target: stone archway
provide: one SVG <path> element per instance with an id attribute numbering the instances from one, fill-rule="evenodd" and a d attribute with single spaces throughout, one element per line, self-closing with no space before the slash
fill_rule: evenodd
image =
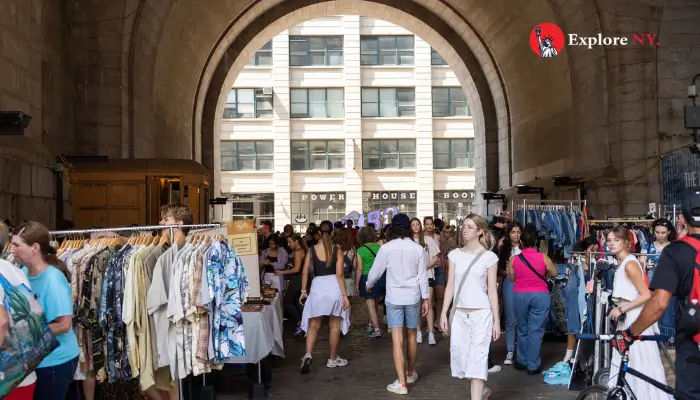
<path id="1" fill-rule="evenodd" d="M 361 13 L 389 20 L 415 32 L 441 51 L 456 71 L 479 113 L 475 120 L 484 129 L 481 153 L 483 157 L 478 178 L 481 188 L 496 189 L 534 177 L 533 168 L 555 164 L 557 170 L 565 168 L 563 160 L 573 154 L 573 140 L 572 79 L 568 52 L 544 65 L 527 47 L 529 30 L 540 21 L 558 20 L 546 1 L 525 8 L 511 7 L 504 2 L 473 2 L 427 1 L 400 1 L 385 0 L 367 1 L 361 9 L 359 1 L 284 1 L 257 0 L 240 6 L 219 2 L 217 12 L 179 1 L 161 15 L 165 16 L 152 69 L 153 83 L 152 99 L 155 115 L 149 127 L 156 131 L 156 141 L 166 143 L 161 152 L 197 158 L 201 149 L 204 164 L 211 168 L 216 152 L 208 138 L 213 137 L 222 89 L 242 65 L 235 64 L 238 54 L 245 60 L 257 46 L 292 22 L 335 13 Z M 512 153 L 513 146 L 527 147 L 527 142 L 547 142 L 543 139 L 555 132 L 567 141 L 550 147 L 558 151 L 535 151 L 535 157 Z M 514 23 L 490 24 L 498 13 L 518 17 Z M 202 71 L 196 79 L 182 74 L 186 71 Z M 174 132 L 178 149 L 172 149 L 168 143 Z M 202 38 L 206 33 L 211 46 L 207 53 Z M 193 22 L 202 20 L 208 22 L 188 28 Z M 555 76 L 560 84 L 555 88 L 550 82 Z M 201 133 L 203 147 L 198 148 L 197 137 Z M 132 73 L 138 75 L 145 73 L 136 68 Z M 194 47 L 195 34 L 198 46 Z"/>

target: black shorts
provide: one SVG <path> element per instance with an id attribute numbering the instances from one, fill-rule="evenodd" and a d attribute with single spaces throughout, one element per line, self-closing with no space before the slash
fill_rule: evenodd
<path id="1" fill-rule="evenodd" d="M 429 287 L 434 287 L 435 285 L 435 279 L 431 278 L 429 278 L 428 281 Z"/>

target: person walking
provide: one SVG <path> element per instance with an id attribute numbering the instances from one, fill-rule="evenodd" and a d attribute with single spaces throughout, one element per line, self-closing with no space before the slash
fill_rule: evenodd
<path id="1" fill-rule="evenodd" d="M 60 345 L 40 363 L 36 371 L 37 378 L 34 394 L 34 399 L 64 399 L 77 367 L 80 351 L 76 335 L 73 330 L 73 308 L 71 290 L 69 280 L 70 274 L 65 264 L 57 258 L 55 249 L 50 246 L 50 234 L 48 229 L 39 222 L 29 221 L 15 228 L 11 241 L 11 249 L 16 261 L 23 266 L 23 270 L 27 276 L 36 299 L 44 310 L 50 328 L 57 337 Z"/>
<path id="2" fill-rule="evenodd" d="M 471 380 L 470 390 L 472 399 L 490 398 L 490 390 L 484 386 L 488 376 L 488 356 L 491 342 L 498 340 L 501 334 L 497 285 L 497 272 L 498 256 L 490 250 L 493 246 L 493 236 L 489 233 L 487 221 L 477 214 L 469 214 L 464 220 L 462 233 L 464 240 L 464 247 L 452 250 L 448 255 L 448 275 L 445 296 L 445 301 L 440 318 L 440 324 L 442 331 L 450 333 L 451 373 L 453 377 Z M 453 309 L 448 320 L 447 311 L 451 303 Z"/>
<path id="3" fill-rule="evenodd" d="M 427 316 L 429 296 L 427 272 L 427 255 L 423 247 L 413 241 L 410 229 L 410 218 L 405 214 L 396 214 L 392 219 L 387 235 L 387 242 L 378 251 L 366 282 L 366 290 L 370 292 L 386 271 L 386 293 L 385 302 L 388 325 L 391 330 L 394 363 L 398 379 L 386 387 L 389 392 L 403 395 L 408 394 L 407 383 L 415 383 L 419 377 L 415 369 L 417 353 L 417 333 L 421 316 Z M 404 369 L 403 330 L 404 326 L 406 330 L 408 365 L 408 372 Z"/>
<path id="4" fill-rule="evenodd" d="M 348 309 L 350 305 L 347 296 L 343 270 L 344 265 L 342 250 L 331 243 L 331 234 L 333 230 L 333 224 L 329 221 L 324 221 L 320 223 L 321 240 L 309 250 L 306 256 L 302 274 L 302 287 L 300 301 L 304 306 L 301 328 L 306 332 L 306 352 L 302 359 L 300 372 L 305 374 L 310 372 L 313 348 L 324 317 L 329 317 L 329 328 L 330 356 L 326 364 L 328 368 L 344 367 L 348 365 L 348 361 L 337 355 L 337 350 L 340 339 L 340 333 L 347 334 L 350 324 Z M 306 289 L 310 272 L 313 272 L 310 296 Z"/>
<path id="5" fill-rule="evenodd" d="M 505 238 L 499 250 L 498 274 L 503 276 L 501 288 L 501 295 L 503 307 L 503 311 L 505 315 L 505 330 L 507 354 L 503 364 L 508 365 L 513 365 L 515 348 L 516 328 L 516 322 L 514 296 L 514 284 L 507 275 L 507 263 L 521 253 L 520 244 L 520 240 L 522 232 L 522 225 L 518 222 L 514 222 L 507 225 Z"/>
<path id="6" fill-rule="evenodd" d="M 284 310 L 293 320 L 297 325 L 294 335 L 299 335 L 304 332 L 301 329 L 301 324 L 303 308 L 299 302 L 303 287 L 302 286 L 302 269 L 308 250 L 306 243 L 299 234 L 293 233 L 287 237 L 288 248 L 292 251 L 292 256 L 293 264 L 292 268 L 284 270 L 275 270 L 275 275 L 289 276 L 290 280 L 283 297 Z"/>
<path id="7" fill-rule="evenodd" d="M 359 295 L 364 298 L 368 309 L 369 321 L 367 329 L 367 333 L 370 338 L 377 338 L 381 337 L 378 314 L 378 301 L 385 293 L 385 277 L 383 277 L 376 283 L 371 291 L 367 291 L 366 284 L 368 276 L 380 247 L 376 242 L 377 238 L 376 232 L 372 227 L 366 226 L 360 229 L 357 236 L 357 241 L 358 245 L 357 249 L 358 267 L 356 273 L 356 282 L 358 282 Z"/>

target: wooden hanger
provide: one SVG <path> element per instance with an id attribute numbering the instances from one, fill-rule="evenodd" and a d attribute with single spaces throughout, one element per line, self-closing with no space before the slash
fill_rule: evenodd
<path id="1" fill-rule="evenodd" d="M 176 240 L 175 240 L 178 246 L 184 246 L 186 243 L 186 237 L 183 235 L 176 237 Z"/>
<path id="2" fill-rule="evenodd" d="M 163 246 L 166 244 L 170 244 L 170 239 L 168 235 L 162 235 L 158 243 L 158 246 Z"/>

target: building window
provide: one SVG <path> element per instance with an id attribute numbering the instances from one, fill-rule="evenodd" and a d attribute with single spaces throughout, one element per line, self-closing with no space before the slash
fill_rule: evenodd
<path id="1" fill-rule="evenodd" d="M 413 169 L 416 165 L 416 144 L 415 140 L 362 140 L 363 169 Z"/>
<path id="2" fill-rule="evenodd" d="M 362 104 L 362 117 L 415 117 L 415 88 L 362 88 L 361 100 Z"/>
<path id="3" fill-rule="evenodd" d="M 291 206 L 292 222 L 296 232 L 305 232 L 310 222 L 314 222 L 318 225 L 322 220 L 328 220 L 333 222 L 340 221 L 346 214 L 346 201 L 344 192 L 291 192 Z"/>
<path id="4" fill-rule="evenodd" d="M 266 89 L 232 89 L 229 93 L 224 110 L 223 119 L 254 118 L 270 119 L 273 115 L 273 99 L 272 90 L 269 90 L 269 93 L 265 93 Z"/>
<path id="5" fill-rule="evenodd" d="M 449 65 L 447 63 L 441 55 L 433 48 L 431 48 L 431 65 L 436 66 L 445 66 Z"/>
<path id="6" fill-rule="evenodd" d="M 293 88 L 291 91 L 291 118 L 344 118 L 344 89 L 340 88 L 330 89 L 301 89 Z"/>
<path id="7" fill-rule="evenodd" d="M 434 169 L 464 169 L 473 168 L 473 139 L 468 139 L 433 139 L 433 155 Z"/>
<path id="8" fill-rule="evenodd" d="M 360 60 L 362 65 L 372 66 L 375 65 L 414 65 L 414 36 L 361 36 L 360 48 L 361 56 Z"/>
<path id="9" fill-rule="evenodd" d="M 434 191 L 434 214 L 437 218 L 441 218 L 446 224 L 457 225 L 458 220 L 471 213 L 475 196 L 475 190 L 454 190 L 452 191 Z"/>
<path id="10" fill-rule="evenodd" d="M 247 64 L 249 66 L 271 66 L 273 57 L 272 48 L 272 40 L 268 42 L 262 47 L 258 50 Z"/>
<path id="11" fill-rule="evenodd" d="M 274 164 L 273 141 L 221 141 L 220 145 L 221 151 L 221 171 L 243 171 L 266 170 L 273 170 Z"/>
<path id="12" fill-rule="evenodd" d="M 291 170 L 331 170 L 344 169 L 344 163 L 345 155 L 344 150 L 345 144 L 345 140 L 309 141 L 296 141 L 291 141 L 290 156 L 291 154 Z"/>
<path id="13" fill-rule="evenodd" d="M 290 36 L 289 40 L 290 50 L 290 66 L 330 66 L 343 65 L 343 36 Z"/>
<path id="14" fill-rule="evenodd" d="M 432 87 L 432 117 L 460 117 L 471 116 L 465 92 L 461 87 Z"/>

